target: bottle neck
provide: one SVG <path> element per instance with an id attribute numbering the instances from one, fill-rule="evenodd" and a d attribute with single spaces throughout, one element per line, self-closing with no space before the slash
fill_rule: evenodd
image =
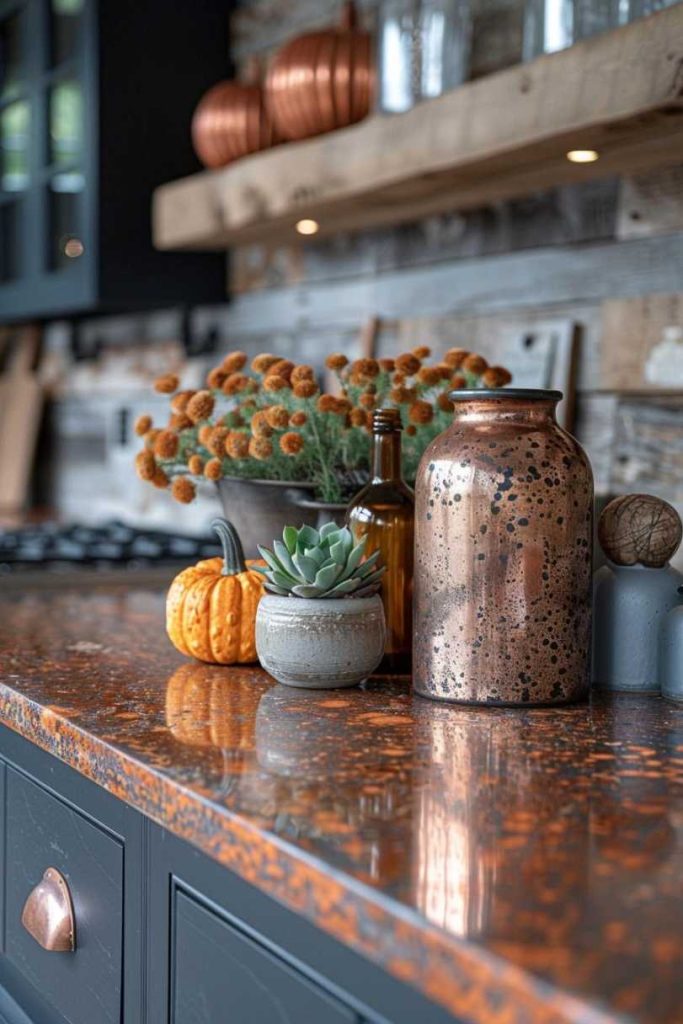
<path id="1" fill-rule="evenodd" d="M 373 482 L 386 481 L 398 481 L 402 480 L 401 467 L 401 436 L 400 431 L 391 431 L 393 432 L 375 434 L 373 441 L 373 457 L 372 474 Z"/>

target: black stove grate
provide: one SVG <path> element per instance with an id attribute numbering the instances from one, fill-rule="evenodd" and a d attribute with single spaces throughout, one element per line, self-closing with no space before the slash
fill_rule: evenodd
<path id="1" fill-rule="evenodd" d="M 114 521 L 100 526 L 66 525 L 47 523 L 14 530 L 0 530 L 0 573 L 6 574 L 25 569 L 45 569 L 57 571 L 78 566 L 86 566 L 106 568 L 121 567 L 132 569 L 154 566 L 180 567 L 201 559 L 222 554 L 217 538 L 207 535 L 198 537 L 156 529 L 138 529 L 122 522 Z"/>

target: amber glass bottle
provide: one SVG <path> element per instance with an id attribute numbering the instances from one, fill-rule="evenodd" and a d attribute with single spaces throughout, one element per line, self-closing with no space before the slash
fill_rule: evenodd
<path id="1" fill-rule="evenodd" d="M 387 629 L 385 655 L 378 672 L 410 673 L 411 661 L 413 552 L 414 524 L 414 494 L 401 477 L 401 419 L 397 409 L 376 410 L 373 416 L 373 447 L 372 480 L 352 499 L 347 512 L 347 523 L 356 538 L 368 535 L 368 550 L 381 549 L 381 563 L 387 567 L 381 586 Z"/>

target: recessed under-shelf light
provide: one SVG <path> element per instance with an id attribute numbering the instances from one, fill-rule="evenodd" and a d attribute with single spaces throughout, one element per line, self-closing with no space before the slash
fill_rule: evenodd
<path id="1" fill-rule="evenodd" d="M 295 226 L 297 233 L 304 235 L 315 235 L 319 230 L 320 225 L 316 220 L 307 218 L 305 218 L 298 221 Z"/>
<path id="2" fill-rule="evenodd" d="M 566 153 L 566 157 L 570 162 L 577 163 L 589 163 L 597 161 L 599 158 L 599 154 L 597 151 L 590 149 L 584 150 L 571 150 Z"/>

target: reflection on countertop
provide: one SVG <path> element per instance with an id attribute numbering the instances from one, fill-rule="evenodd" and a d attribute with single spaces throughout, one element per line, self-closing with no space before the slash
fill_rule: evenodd
<path id="1" fill-rule="evenodd" d="M 304 692 L 280 687 L 257 667 L 227 669 L 184 661 L 164 638 L 162 596 L 142 591 L 28 594 L 0 599 L 0 719 L 289 906 L 461 1016 L 476 1021 L 675 1021 L 683 1018 L 683 709 L 652 698 L 627 695 L 599 696 L 589 705 L 552 709 L 479 709 L 435 704 L 411 695 L 406 680 L 371 680 L 362 690 Z"/>

